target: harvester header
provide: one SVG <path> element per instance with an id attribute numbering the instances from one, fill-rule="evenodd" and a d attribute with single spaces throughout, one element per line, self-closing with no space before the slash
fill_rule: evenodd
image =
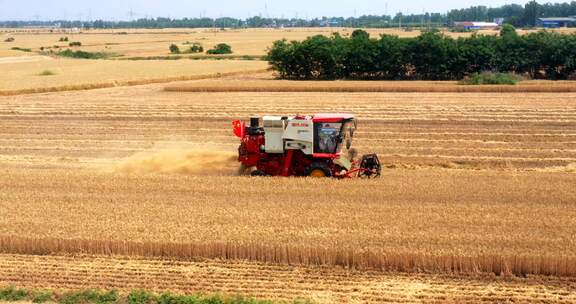
<path id="1" fill-rule="evenodd" d="M 354 115 L 343 113 L 334 113 L 303 116 L 276 116 L 252 117 L 248 126 L 243 121 L 233 121 L 234 134 L 241 139 L 238 159 L 241 164 L 241 172 L 250 170 L 252 176 L 300 176 L 345 178 L 350 177 L 363 177 L 368 178 L 380 176 L 381 166 L 378 157 L 374 154 L 365 155 L 358 160 L 355 159 L 357 152 L 352 147 L 352 142 L 357 125 Z"/>

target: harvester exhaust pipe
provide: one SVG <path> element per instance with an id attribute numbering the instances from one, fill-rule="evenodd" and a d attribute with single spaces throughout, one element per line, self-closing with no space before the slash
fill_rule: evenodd
<path id="1" fill-rule="evenodd" d="M 250 125 L 247 129 L 248 136 L 249 135 L 259 135 L 263 134 L 264 131 L 262 127 L 261 129 L 260 122 L 260 118 L 258 117 L 251 117 L 250 120 Z"/>

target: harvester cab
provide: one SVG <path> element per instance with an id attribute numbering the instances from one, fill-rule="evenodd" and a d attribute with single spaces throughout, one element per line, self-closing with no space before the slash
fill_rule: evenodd
<path id="1" fill-rule="evenodd" d="M 374 154 L 366 155 L 356 160 L 356 150 L 352 148 L 352 144 L 357 124 L 355 117 L 350 114 L 319 114 L 311 116 L 296 116 L 292 117 L 266 116 L 261 119 L 257 117 L 251 118 L 249 127 L 243 121 L 233 121 L 234 134 L 241 139 L 238 159 L 241 164 L 241 173 L 250 171 L 252 176 L 301 176 L 345 178 L 350 177 L 361 177 L 365 178 L 380 177 L 381 167 L 378 157 Z"/>

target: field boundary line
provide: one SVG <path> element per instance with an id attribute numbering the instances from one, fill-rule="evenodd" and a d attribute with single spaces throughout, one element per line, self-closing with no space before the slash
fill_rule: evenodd
<path id="1" fill-rule="evenodd" d="M 151 79 L 117 81 L 113 81 L 91 84 L 87 84 L 69 85 L 52 87 L 34 88 L 15 90 L 0 90 L 0 96 L 10 96 L 30 94 L 47 93 L 56 92 L 89 90 L 98 89 L 118 87 L 124 87 L 141 85 L 165 83 L 180 81 L 203 80 L 242 75 L 246 75 L 257 74 L 267 72 L 267 69 L 260 69 L 256 70 L 248 70 L 244 71 L 210 74 L 179 76 Z"/>
<path id="2" fill-rule="evenodd" d="M 363 93 L 377 93 L 381 92 L 386 93 L 572 93 L 576 92 L 576 84 L 568 86 L 550 85 L 519 85 L 515 86 L 503 85 L 486 85 L 480 86 L 458 85 L 410 85 L 394 86 L 392 81 L 386 85 L 367 85 L 357 86 L 352 83 L 335 83 L 323 84 L 302 82 L 302 84 L 294 85 L 281 85 L 278 80 L 274 83 L 253 85 L 249 84 L 236 86 L 224 84 L 214 85 L 178 85 L 166 86 L 164 90 L 170 92 L 188 92 L 207 93 L 230 92 L 301 92 L 306 93 L 310 92 Z"/>
<path id="3" fill-rule="evenodd" d="M 129 256 L 167 258 L 184 260 L 205 259 L 239 260 L 288 265 L 296 265 L 335 266 L 352 269 L 405 272 L 422 272 L 450 274 L 483 273 L 492 273 L 498 275 L 546 275 L 572 277 L 576 277 L 576 256 L 543 256 L 528 255 L 524 256 L 491 254 L 468 256 L 452 253 L 430 253 L 388 252 L 380 250 L 310 246 L 269 245 L 252 243 L 216 242 L 181 243 L 142 242 L 111 240 L 62 239 L 54 238 L 26 238 L 14 236 L 0 236 L 0 253 L 11 254 L 45 255 L 64 254 L 88 254 L 114 256 Z"/>

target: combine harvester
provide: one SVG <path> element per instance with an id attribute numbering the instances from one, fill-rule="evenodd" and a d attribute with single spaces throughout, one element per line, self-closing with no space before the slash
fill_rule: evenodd
<path id="1" fill-rule="evenodd" d="M 238 159 L 241 164 L 241 173 L 245 174 L 249 172 L 253 176 L 299 176 L 349 178 L 353 177 L 368 178 L 379 177 L 381 173 L 381 166 L 377 155 L 373 154 L 365 155 L 359 160 L 355 160 L 357 152 L 352 147 L 352 140 L 358 123 L 352 114 L 318 114 L 311 116 L 279 117 L 267 116 L 263 117 L 263 127 L 260 123 L 260 118 L 254 117 L 250 119 L 250 126 L 246 126 L 244 122 L 238 121 L 233 122 L 234 134 L 241 139 Z"/>

